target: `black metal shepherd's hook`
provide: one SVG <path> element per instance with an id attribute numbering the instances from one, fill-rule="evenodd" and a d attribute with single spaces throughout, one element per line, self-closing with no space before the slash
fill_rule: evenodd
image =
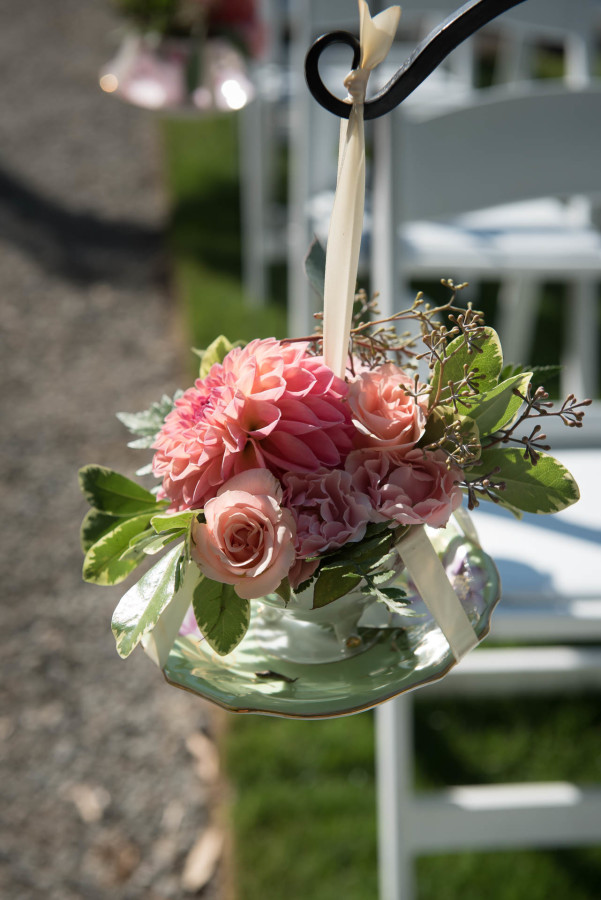
<path id="1" fill-rule="evenodd" d="M 460 43 L 502 13 L 525 0 L 470 0 L 450 15 L 422 41 L 384 88 L 364 104 L 364 119 L 373 119 L 388 113 L 410 95 Z M 352 69 L 357 68 L 360 62 L 360 45 L 358 39 L 348 32 L 335 31 L 318 38 L 307 53 L 305 64 L 306 81 L 313 96 L 324 108 L 342 118 L 349 118 L 351 104 L 333 95 L 324 85 L 319 74 L 318 63 L 322 52 L 332 43 L 344 43 L 353 49 Z"/>

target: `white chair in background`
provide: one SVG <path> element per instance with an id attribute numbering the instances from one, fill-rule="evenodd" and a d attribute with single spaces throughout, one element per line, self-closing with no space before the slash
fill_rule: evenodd
<path id="1" fill-rule="evenodd" d="M 472 516 L 483 546 L 497 561 L 502 581 L 502 601 L 493 615 L 492 630 L 483 647 L 472 652 L 441 681 L 426 688 L 430 697 L 464 697 L 557 694 L 601 689 L 601 490 L 598 485 L 601 468 L 601 417 L 596 413 L 582 431 L 587 447 L 559 449 L 556 455 L 568 466 L 581 486 L 582 498 L 577 505 L 554 516 L 527 516 L 518 525 L 510 514 L 484 503 Z M 601 789 L 564 782 L 452 786 L 440 791 L 417 793 L 414 787 L 413 694 L 405 694 L 377 708 L 377 746 L 380 900 L 415 900 L 415 858 L 436 853 L 601 845 Z M 554 447 L 560 447 L 563 435 L 552 435 Z M 497 640 L 518 646 L 494 647 Z"/>
<path id="2" fill-rule="evenodd" d="M 291 39 L 291 67 L 298 84 L 290 120 L 288 240 L 289 304 L 289 333 L 296 335 L 313 331 L 312 315 L 318 304 L 307 283 L 303 259 L 315 234 L 325 246 L 336 182 L 340 120 L 316 104 L 304 85 L 304 57 L 309 47 L 317 37 L 327 31 L 342 29 L 357 33 L 358 18 L 355 0 L 339 0 L 335 3 L 321 3 L 317 0 L 297 0 L 293 4 Z M 396 71 L 421 39 L 447 14 L 456 8 L 457 3 L 450 0 L 410 0 L 402 5 L 400 39 L 395 42 L 385 64 L 371 74 L 368 97 L 381 87 Z M 428 78 L 406 102 L 437 109 L 446 108 L 452 100 L 470 90 L 472 73 L 471 46 L 469 42 L 453 53 L 447 62 Z M 334 47 L 324 53 L 322 78 L 333 93 L 344 96 L 343 79 L 350 69 L 350 49 Z M 372 14 L 389 4 L 381 1 L 369 4 Z M 366 121 L 366 145 L 370 147 L 372 123 Z M 361 265 L 366 268 L 367 256 L 363 248 Z M 369 234 L 370 222 L 368 213 L 365 231 Z M 370 178 L 368 153 L 368 183 Z"/>
<path id="3" fill-rule="evenodd" d="M 271 262 L 285 258 L 285 211 L 275 203 L 276 173 L 280 149 L 287 142 L 287 117 L 290 89 L 285 33 L 287 28 L 287 3 L 283 0 L 259 0 L 258 7 L 265 30 L 265 47 L 261 59 L 250 65 L 250 73 L 255 89 L 255 97 L 239 112 L 239 163 L 242 241 L 242 271 L 243 283 L 249 302 L 255 305 L 263 305 L 268 295 L 267 268 Z"/>
<path id="4" fill-rule="evenodd" d="M 590 0 L 531 0 L 495 21 L 503 78 L 525 72 L 526 60 L 543 41 L 561 42 L 565 49 L 565 76 L 560 81 L 518 80 L 456 97 L 442 113 L 409 103 L 375 123 L 372 272 L 386 311 L 406 305 L 410 279 L 447 276 L 459 281 L 482 278 L 502 280 L 499 329 L 509 359 L 520 363 L 527 358 L 535 326 L 537 288 L 546 279 L 570 283 L 571 325 L 585 329 L 580 335 L 569 329 L 564 357 L 565 378 L 578 393 L 594 393 L 599 349 L 595 327 L 598 286 L 601 279 L 601 236 L 591 216 L 591 200 L 601 195 L 595 148 L 601 136 L 601 105 L 598 94 L 600 82 L 592 78 L 591 26 L 600 6 Z M 583 366 L 575 352 L 586 354 Z"/>
<path id="5" fill-rule="evenodd" d="M 389 124 L 382 120 L 376 172 L 374 217 L 386 239 L 379 247 L 374 227 L 374 273 L 385 272 L 385 282 L 399 304 L 401 278 L 448 275 L 456 278 L 513 276 L 514 299 L 506 300 L 504 346 L 512 354 L 528 345 L 521 332 L 533 328 L 535 306 L 521 308 L 528 296 L 523 287 L 550 278 L 574 283 L 569 319 L 562 390 L 595 394 L 598 372 L 597 284 L 601 277 L 601 240 L 588 215 L 588 204 L 570 197 L 593 197 L 601 192 L 596 148 L 601 136 L 601 85 L 576 76 L 561 83 L 510 83 L 461 100 L 454 111 L 435 114 L 408 108 L 397 111 Z M 601 688 L 601 410 L 598 404 L 591 409 L 582 430 L 557 430 L 552 419 L 544 423 L 553 447 L 580 483 L 583 498 L 577 505 L 555 516 L 526 516 L 519 526 L 510 514 L 484 503 L 473 515 L 484 548 L 498 561 L 504 592 L 485 646 L 466 657 L 442 682 L 427 689 L 433 695 L 497 695 Z M 434 793 L 416 794 L 413 785 L 412 696 L 405 695 L 381 707 L 377 714 L 381 900 L 411 900 L 414 896 L 414 858 L 420 855 L 468 850 L 575 846 L 601 843 L 601 790 L 563 783 L 453 787 Z M 544 3 L 550 17 L 567 27 L 579 23 L 578 11 L 591 12 L 591 4 Z M 504 57 L 505 72 L 524 61 L 524 48 Z M 536 0 L 506 16 L 536 14 Z M 398 189 L 391 195 L 393 165 Z M 494 647 L 495 640 L 522 646 Z M 503 210 L 488 211 L 503 202 Z"/>

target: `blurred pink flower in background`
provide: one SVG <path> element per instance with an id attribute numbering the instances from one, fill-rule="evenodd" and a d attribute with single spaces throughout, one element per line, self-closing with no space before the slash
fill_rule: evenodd
<path id="1" fill-rule="evenodd" d="M 116 56 L 103 69 L 100 74 L 100 85 L 104 91 L 116 94 L 128 102 L 147 109 L 157 109 L 178 107 L 183 104 L 185 96 L 185 54 L 172 45 L 169 52 L 158 53 L 157 48 L 142 35 L 134 34 L 125 38 Z"/>
<path id="2" fill-rule="evenodd" d="M 306 343 L 285 344 L 271 338 L 253 341 L 245 347 L 232 349 L 220 364 L 215 364 L 206 379 L 200 379 L 177 400 L 155 443 L 154 474 L 164 480 L 160 496 L 171 499 L 173 510 L 203 506 L 230 477 L 247 469 L 267 468 L 278 476 L 287 471 L 314 472 L 320 468 L 341 466 L 352 445 L 352 426 L 345 398 L 348 386 L 326 366 L 321 358 L 308 356 Z"/>
<path id="3" fill-rule="evenodd" d="M 206 525 L 193 520 L 191 554 L 205 576 L 222 583 L 233 585 L 238 596 L 245 599 L 255 599 L 274 591 L 287 575 L 294 561 L 295 522 L 290 511 L 280 506 L 282 491 L 278 480 L 265 469 L 254 469 L 239 474 L 222 486 L 216 497 L 208 501 L 205 507 Z"/>

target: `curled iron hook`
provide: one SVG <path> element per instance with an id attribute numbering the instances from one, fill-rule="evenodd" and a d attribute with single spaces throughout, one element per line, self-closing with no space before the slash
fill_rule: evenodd
<path id="1" fill-rule="evenodd" d="M 509 9 L 525 1 L 523 0 L 470 0 L 450 15 L 421 42 L 389 82 L 372 98 L 364 103 L 364 119 L 372 119 L 384 115 L 400 104 L 430 75 L 452 50 L 490 21 Z M 360 64 L 360 44 L 356 37 L 346 31 L 335 31 L 318 38 L 308 51 L 305 62 L 305 74 L 308 87 L 313 96 L 325 109 L 342 118 L 349 118 L 351 107 L 350 103 L 335 96 L 326 88 L 320 76 L 318 67 L 319 59 L 324 50 L 333 43 L 344 43 L 353 49 L 353 70 Z"/>

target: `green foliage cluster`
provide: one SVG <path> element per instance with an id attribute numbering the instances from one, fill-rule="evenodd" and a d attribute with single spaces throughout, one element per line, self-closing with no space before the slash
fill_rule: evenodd
<path id="1" fill-rule="evenodd" d="M 125 17 L 132 19 L 140 28 L 164 33 L 169 31 L 177 16 L 180 0 L 113 0 L 114 4 Z"/>

